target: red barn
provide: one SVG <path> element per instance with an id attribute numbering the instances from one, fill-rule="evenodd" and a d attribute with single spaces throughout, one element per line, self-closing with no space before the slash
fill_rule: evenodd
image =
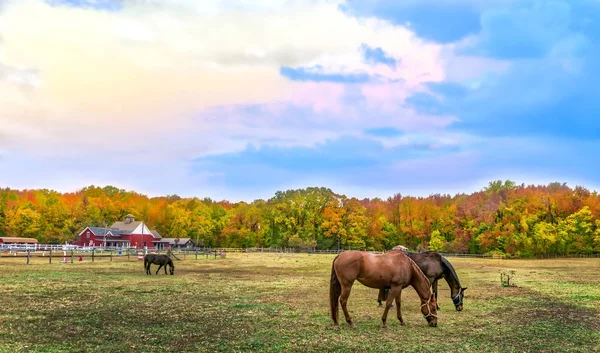
<path id="1" fill-rule="evenodd" d="M 121 221 L 116 222 L 108 228 L 98 227 L 86 227 L 72 243 L 73 245 L 84 246 L 95 246 L 118 247 L 142 247 L 146 246 L 149 248 L 154 248 L 154 242 L 162 238 L 159 233 L 148 228 L 143 221 L 135 221 L 134 216 L 129 214 Z"/>

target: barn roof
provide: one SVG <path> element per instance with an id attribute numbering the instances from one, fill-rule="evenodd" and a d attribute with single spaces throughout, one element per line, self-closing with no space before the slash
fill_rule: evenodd
<path id="1" fill-rule="evenodd" d="M 0 237 L 0 241 L 1 239 L 3 243 L 17 243 L 28 244 L 33 243 L 37 244 L 39 240 L 32 238 L 12 237 Z"/>
<path id="2" fill-rule="evenodd" d="M 94 234 L 96 236 L 100 237 L 104 237 L 105 235 L 120 236 L 124 233 L 120 230 L 115 228 L 94 227 L 86 227 L 86 229 L 90 229 Z M 84 232 L 82 230 L 82 232 L 80 234 Z"/>
<path id="3" fill-rule="evenodd" d="M 103 227 L 87 227 L 79 233 L 80 237 L 84 232 L 87 229 L 91 230 L 95 236 L 100 237 L 105 237 L 107 234 L 111 237 L 119 237 L 125 235 L 131 235 L 134 230 L 139 226 L 145 222 L 141 221 L 136 221 L 127 223 L 122 221 L 117 221 L 107 228 Z M 157 239 L 161 239 L 162 237 L 159 232 L 147 228 L 147 225 L 144 225 L 144 229 L 148 229 L 151 233 L 153 238 Z"/>
<path id="4" fill-rule="evenodd" d="M 128 223 L 127 223 L 120 221 L 116 221 L 111 227 L 111 228 L 115 228 L 120 230 L 122 235 L 123 234 L 129 234 L 136 229 L 139 225 L 143 223 L 142 221 L 136 221 Z"/>
<path id="5" fill-rule="evenodd" d="M 167 243 L 171 245 L 175 245 L 175 239 L 177 238 L 163 238 L 159 241 L 162 243 Z M 191 241 L 193 242 L 191 238 L 179 238 L 179 242 L 178 244 L 182 245 L 186 244 Z"/>
<path id="6" fill-rule="evenodd" d="M 118 232 L 118 229 L 114 229 L 101 227 L 86 227 L 88 228 L 97 236 L 103 236 L 109 233 L 111 233 L 114 235 L 115 232 Z"/>

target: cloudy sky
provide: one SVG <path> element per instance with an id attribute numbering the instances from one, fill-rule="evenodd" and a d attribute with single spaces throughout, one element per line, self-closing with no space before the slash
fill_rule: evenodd
<path id="1" fill-rule="evenodd" d="M 0 187 L 45 188 L 69 192 L 88 185 L 112 185 L 153 195 L 177 194 L 237 201 L 271 197 L 276 190 L 323 185 L 351 197 L 386 197 L 398 192 L 413 195 L 471 192 L 498 178 L 529 184 L 556 181 L 597 189 L 600 182 L 600 1 L 596 0 L 321 0 L 0 0 Z"/>

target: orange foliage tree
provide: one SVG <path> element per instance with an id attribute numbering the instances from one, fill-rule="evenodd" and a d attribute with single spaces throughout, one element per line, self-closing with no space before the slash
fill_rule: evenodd
<path id="1" fill-rule="evenodd" d="M 446 195 L 435 194 L 428 197 L 414 197 L 397 194 L 385 200 L 377 198 L 360 200 L 336 193 L 329 189 L 316 187 L 276 192 L 272 198 L 251 203 L 180 197 L 176 195 L 150 198 L 144 195 L 110 186 L 103 187 L 91 186 L 69 193 L 60 193 L 50 190 L 24 190 L 0 189 L 0 236 L 34 237 L 44 243 L 60 243 L 73 240 L 85 226 L 107 226 L 131 213 L 167 237 L 190 237 L 202 246 L 217 247 L 292 247 L 306 249 L 350 249 L 387 250 L 401 243 L 413 250 L 435 249 L 441 251 L 467 253 L 503 253 L 522 256 L 535 255 L 542 256 L 600 252 L 600 198 L 598 193 L 579 186 L 572 188 L 563 183 L 551 183 L 547 185 L 518 185 L 511 181 L 494 181 L 482 190 L 470 194 Z"/>

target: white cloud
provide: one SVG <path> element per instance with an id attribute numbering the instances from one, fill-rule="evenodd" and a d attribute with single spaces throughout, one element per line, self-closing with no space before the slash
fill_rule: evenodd
<path id="1" fill-rule="evenodd" d="M 242 1 L 208 2 L 186 1 L 126 1 L 121 11 L 105 11 L 65 6 L 51 6 L 41 1 L 24 0 L 10 2 L 0 15 L 0 32 L 5 39 L 2 45 L 5 66 L 32 68 L 11 78 L 39 86 L 36 95 L 27 102 L 40 114 L 40 119 L 52 119 L 56 124 L 83 126 L 105 133 L 115 132 L 115 127 L 144 129 L 148 126 L 173 126 L 188 130 L 187 120 L 179 117 L 216 105 L 273 102 L 294 95 L 296 85 L 281 77 L 278 70 L 281 65 L 298 66 L 319 64 L 327 67 L 354 70 L 369 70 L 362 62 L 359 49 L 362 43 L 382 47 L 390 54 L 401 58 L 402 64 L 396 75 L 406 80 L 406 89 L 418 85 L 424 75 L 429 75 L 431 80 L 443 79 L 442 65 L 436 60 L 440 49 L 434 45 L 422 43 L 407 30 L 376 19 L 358 20 L 339 11 L 336 2 L 303 1 L 266 1 L 249 3 Z M 12 105 L 20 105 L 23 97 L 13 97 Z M 12 88 L 2 87 L 2 95 Z M 254 9 L 243 13 L 240 7 Z M 4 98 L 4 106 L 12 104 Z"/>
<path id="2" fill-rule="evenodd" d="M 4 161 L 7 168 L 25 155 L 38 165 L 43 158 L 93 158 L 127 158 L 146 162 L 155 160 L 174 165 L 184 173 L 186 160 L 203 155 L 241 150 L 248 142 L 309 145 L 347 133 L 352 133 L 386 120 L 390 115 L 375 117 L 346 107 L 344 85 L 328 83 L 317 84 L 293 82 L 280 75 L 278 68 L 321 65 L 329 72 L 361 71 L 404 81 L 393 85 L 367 84 L 358 89 L 366 98 L 366 106 L 397 115 L 393 123 L 407 129 L 422 123 L 445 126 L 452 118 L 418 117 L 400 106 L 405 98 L 425 81 L 441 81 L 445 76 L 440 46 L 423 42 L 407 29 L 373 18 L 357 19 L 338 10 L 341 1 L 305 1 L 268 0 L 256 1 L 134 0 L 124 1 L 121 10 L 107 11 L 93 7 L 53 6 L 41 0 L 6 1 L 0 13 L 0 131 L 6 155 L 12 156 Z M 400 60 L 396 72 L 384 66 L 369 66 L 362 61 L 360 47 L 363 43 L 381 49 Z M 243 116 L 234 108 L 224 120 L 210 120 L 211 107 L 266 103 L 271 114 Z M 315 110 L 316 115 L 286 117 L 278 115 L 288 103 Z M 18 179 L 18 173 L 5 177 L 4 182 Z M 312 123 L 289 123 L 292 119 L 304 120 Z"/>

